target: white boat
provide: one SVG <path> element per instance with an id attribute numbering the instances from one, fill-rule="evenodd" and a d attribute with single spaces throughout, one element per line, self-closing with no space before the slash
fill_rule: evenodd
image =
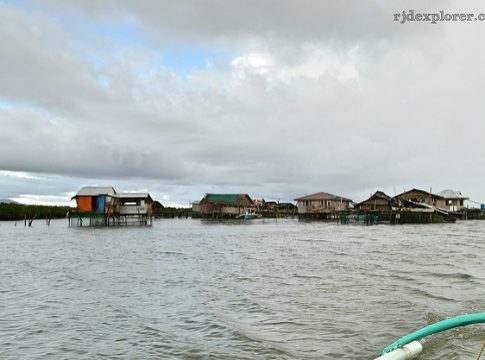
<path id="1" fill-rule="evenodd" d="M 257 214 L 253 212 L 247 212 L 246 210 L 246 212 L 237 216 L 236 218 L 241 218 L 245 220 L 250 220 L 258 218 L 261 218 L 262 216 L 261 214 Z"/>

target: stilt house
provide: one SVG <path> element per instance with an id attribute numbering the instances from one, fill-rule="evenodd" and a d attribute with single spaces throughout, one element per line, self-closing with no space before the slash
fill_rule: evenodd
<path id="1" fill-rule="evenodd" d="M 201 216 L 218 217 L 234 217 L 238 215 L 254 209 L 253 201 L 248 194 L 207 194 L 199 201 L 199 212 Z"/>
<path id="2" fill-rule="evenodd" d="M 295 199 L 297 202 L 298 212 L 299 214 L 314 213 L 329 213 L 349 210 L 350 204 L 353 202 L 350 199 L 343 197 L 324 192 L 317 193 L 301 197 Z"/>
<path id="3" fill-rule="evenodd" d="M 355 205 L 355 209 L 366 211 L 370 211 L 385 212 L 390 210 L 391 206 L 391 197 L 381 191 L 377 191 L 366 200 L 362 202 Z"/>
<path id="4" fill-rule="evenodd" d="M 410 201 L 414 203 L 420 203 L 429 205 L 433 206 L 437 208 L 444 209 L 446 208 L 446 202 L 444 197 L 433 193 L 418 189 L 413 189 L 408 191 L 407 191 L 395 196 L 392 200 L 394 204 L 398 205 L 399 207 L 406 206 L 405 201 Z"/>

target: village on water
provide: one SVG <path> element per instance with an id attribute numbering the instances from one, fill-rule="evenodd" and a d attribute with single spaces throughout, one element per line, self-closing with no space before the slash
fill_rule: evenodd
<path id="1" fill-rule="evenodd" d="M 485 218 L 485 205 L 472 201 L 459 191 L 445 190 L 435 193 L 419 189 L 412 189 L 392 197 L 381 191 L 377 191 L 367 199 L 357 203 L 346 197 L 325 192 L 320 192 L 295 198 L 293 202 L 268 201 L 263 199 L 254 199 L 245 193 L 207 193 L 198 201 L 192 202 L 190 212 L 191 218 L 212 219 L 239 219 L 248 220 L 264 217 L 272 218 L 295 217 L 301 220 L 325 220 L 343 223 L 361 222 L 366 224 L 385 223 L 393 224 L 416 223 L 438 223 L 453 222 L 457 220 L 480 219 Z M 159 201 L 154 201 L 149 193 L 118 193 L 113 186 L 107 187 L 90 186 L 81 188 L 73 198 L 76 202 L 76 208 L 68 212 L 67 217 L 69 226 L 110 226 L 136 224 L 141 225 L 151 225 L 153 218 L 160 214 L 164 207 Z M 476 204 L 471 207 L 466 202 Z M 190 216 L 188 211 L 184 217 Z"/>

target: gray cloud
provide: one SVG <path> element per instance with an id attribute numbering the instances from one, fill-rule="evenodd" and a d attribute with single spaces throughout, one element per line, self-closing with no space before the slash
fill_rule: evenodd
<path id="1" fill-rule="evenodd" d="M 114 18 L 124 19 L 133 25 L 149 29 L 145 36 L 168 43 L 175 34 L 176 39 L 201 42 L 208 44 L 219 41 L 232 42 L 236 39 L 243 42 L 264 39 L 283 39 L 287 42 L 311 41 L 316 42 L 332 40 L 336 42 L 349 41 L 365 38 L 372 39 L 393 36 L 397 34 L 406 36 L 417 30 L 397 28 L 390 20 L 393 13 L 409 9 L 435 10 L 447 7 L 447 2 L 432 1 L 424 5 L 418 1 L 396 1 L 391 4 L 385 1 L 360 1 L 348 0 L 336 2 L 307 0 L 299 1 L 289 1 L 271 0 L 263 1 L 251 0 L 242 2 L 218 0 L 190 1 L 156 1 L 144 0 L 134 3 L 127 0 L 115 1 L 107 0 L 94 3 L 78 0 L 67 2 L 55 0 L 43 0 L 42 3 L 54 9 L 66 9 L 81 11 L 91 18 L 106 22 L 113 22 Z"/>
<path id="2" fill-rule="evenodd" d="M 168 201 L 186 203 L 210 191 L 243 191 L 258 196 L 287 199 L 316 191 L 334 192 L 360 200 L 378 188 L 390 193 L 414 186 L 439 190 L 449 187 L 459 189 L 476 198 L 485 198 L 480 182 L 484 180 L 482 136 L 485 126 L 479 119 L 481 111 L 480 85 L 485 77 L 482 68 L 485 46 L 473 39 L 483 31 L 483 24 L 393 24 L 392 13 L 412 8 L 410 3 L 362 2 L 342 3 L 316 2 L 183 2 L 95 2 L 59 2 L 48 0 L 30 10 L 10 5 L 0 5 L 0 36 L 9 46 L 0 47 L 0 126 L 0 169 L 37 173 L 41 179 L 17 180 L 0 175 L 4 197 L 30 193 L 34 183 L 39 194 L 51 195 L 74 191 L 82 184 L 108 182 L 126 189 L 141 187 L 172 198 Z M 208 65 L 183 71 L 165 62 L 159 52 L 177 43 L 214 50 L 222 46 L 221 55 L 210 59 Z M 125 42 L 108 34 L 79 35 L 84 25 L 88 34 L 95 24 L 114 27 L 119 21 L 136 27 L 140 42 Z M 71 13 L 83 14 L 81 22 L 66 27 L 64 17 Z M 428 7 L 436 11 L 440 5 L 428 3 Z"/>

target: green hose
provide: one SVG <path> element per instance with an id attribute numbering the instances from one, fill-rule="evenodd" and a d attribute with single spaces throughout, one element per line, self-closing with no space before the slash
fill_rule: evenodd
<path id="1" fill-rule="evenodd" d="M 477 323 L 485 323 L 485 313 L 474 313 L 476 314 L 471 314 L 459 316 L 441 321 L 437 323 L 427 326 L 403 337 L 382 349 L 380 355 L 387 353 L 395 349 L 403 346 L 413 341 L 422 339 L 427 336 L 453 328 Z"/>

